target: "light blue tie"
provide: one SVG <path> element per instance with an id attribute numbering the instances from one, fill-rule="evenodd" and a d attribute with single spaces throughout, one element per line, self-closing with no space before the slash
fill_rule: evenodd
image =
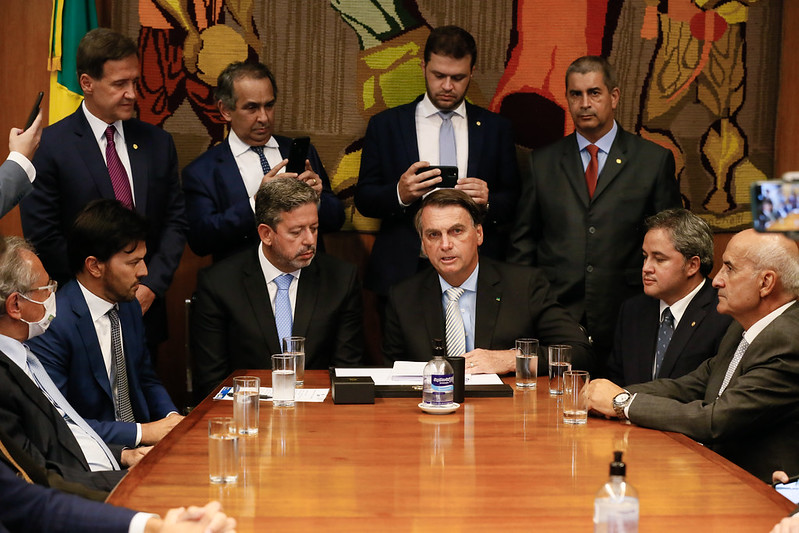
<path id="1" fill-rule="evenodd" d="M 271 168 L 265 156 L 264 151 L 264 146 L 250 146 L 251 150 L 255 152 L 259 155 L 260 162 L 264 175 L 268 173 L 271 169 Z"/>
<path id="2" fill-rule="evenodd" d="M 447 112 L 439 111 L 438 114 L 442 120 L 439 135 L 439 165 L 446 166 L 457 166 L 457 151 L 453 126 L 451 120 L 453 112 Z"/>
<path id="3" fill-rule="evenodd" d="M 74 409 L 63 396 L 39 361 L 25 344 L 27 364 L 38 386 L 49 399 L 53 403 L 54 407 L 59 408 L 64 412 L 65 418 L 69 419 L 77 425 L 82 430 L 96 441 L 107 457 L 115 470 L 119 470 L 120 468 L 118 463 L 110 450 L 102 439 Z"/>
<path id="4" fill-rule="evenodd" d="M 289 288 L 294 276 L 290 274 L 283 274 L 273 279 L 278 288 L 275 300 L 275 318 L 279 343 L 282 346 L 283 339 L 292 335 L 293 318 L 289 296 Z"/>

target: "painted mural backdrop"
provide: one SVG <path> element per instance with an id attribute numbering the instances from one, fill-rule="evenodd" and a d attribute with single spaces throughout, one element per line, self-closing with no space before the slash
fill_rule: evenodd
<path id="1" fill-rule="evenodd" d="M 717 229 L 735 230 L 749 223 L 749 183 L 772 177 L 782 1 L 768 0 L 497 0 L 493 2 L 456 0 L 140 0 L 136 3 L 114 3 L 114 26 L 138 40 L 143 65 L 138 114 L 143 120 L 162 126 L 174 135 L 183 166 L 226 135 L 226 127 L 211 98 L 218 73 L 231 61 L 259 58 L 273 69 L 279 87 L 276 131 L 286 135 L 309 134 L 320 152 L 336 192 L 348 208 L 347 230 L 374 231 L 378 222 L 361 216 L 353 206 L 353 189 L 357 179 L 363 135 L 369 117 L 384 109 L 411 101 L 425 90 L 420 61 L 430 27 L 456 23 L 473 33 L 478 43 L 477 74 L 468 93 L 469 100 L 511 118 L 522 164 L 524 153 L 553 141 L 574 129 L 565 102 L 564 75 L 569 62 L 583 54 L 606 54 L 617 68 L 622 96 L 617 118 L 622 126 L 673 151 L 685 205 L 706 218 Z"/>

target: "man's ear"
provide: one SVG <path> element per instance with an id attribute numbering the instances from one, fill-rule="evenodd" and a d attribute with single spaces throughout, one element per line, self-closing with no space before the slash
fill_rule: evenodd
<path id="1" fill-rule="evenodd" d="M 101 278 L 104 272 L 105 268 L 105 264 L 101 262 L 94 256 L 88 256 L 84 261 L 84 271 L 88 274 L 93 278 L 97 279 Z"/>
<path id="2" fill-rule="evenodd" d="M 5 305 L 5 310 L 7 315 L 11 318 L 17 320 L 21 319 L 21 312 L 19 304 L 20 296 L 19 292 L 14 292 L 6 298 Z"/>
<path id="3" fill-rule="evenodd" d="M 772 270 L 766 270 L 761 273 L 760 286 L 759 293 L 761 298 L 763 298 L 775 291 L 777 284 L 777 278 L 776 273 Z"/>
<path id="4" fill-rule="evenodd" d="M 262 242 L 268 246 L 271 246 L 275 233 L 271 227 L 266 224 L 259 224 L 257 230 L 260 238 Z"/>

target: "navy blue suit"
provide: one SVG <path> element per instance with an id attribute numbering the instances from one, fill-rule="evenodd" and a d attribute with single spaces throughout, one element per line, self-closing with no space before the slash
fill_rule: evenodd
<path id="1" fill-rule="evenodd" d="M 257 233 L 255 217 L 235 159 L 227 138 L 201 155 L 183 170 L 182 179 L 186 202 L 186 210 L 189 227 L 188 240 L 192 251 L 201 256 L 212 254 L 216 261 L 248 247 L 254 247 L 260 240 Z M 343 205 L 332 191 L 328 176 L 315 148 L 311 144 L 307 157 L 313 169 L 320 177 L 323 187 L 319 209 L 320 232 L 336 232 L 344 222 Z M 282 157 L 287 159 L 292 139 L 275 135 Z"/>
<path id="2" fill-rule="evenodd" d="M 65 397 L 76 410 L 106 442 L 135 447 L 136 433 L 135 424 L 115 421 L 112 391 L 96 332 L 88 307 L 78 284 L 73 280 L 57 291 L 57 316 L 46 333 L 28 341 L 29 348 L 37 356 Z M 137 422 L 144 423 L 160 419 L 177 410 L 153 369 L 145 340 L 141 309 L 137 301 L 119 303 L 119 310 L 131 403 Z"/>
<path id="3" fill-rule="evenodd" d="M 358 181 L 355 194 L 355 205 L 363 215 L 382 219 L 381 226 L 372 250 L 364 282 L 365 287 L 385 296 L 390 286 L 417 272 L 421 242 L 412 222 L 420 202 L 415 202 L 406 208 L 398 204 L 397 185 L 401 175 L 419 158 L 415 119 L 415 112 L 420 96 L 416 101 L 383 111 L 370 119 L 366 132 Z M 467 177 L 476 177 L 486 182 L 489 190 L 489 209 L 483 224 L 485 237 L 481 250 L 481 256 L 503 259 L 508 242 L 507 237 L 508 227 L 513 223 L 520 187 L 515 148 L 510 122 L 498 115 L 466 102 L 466 112 L 468 120 L 469 143 Z"/>

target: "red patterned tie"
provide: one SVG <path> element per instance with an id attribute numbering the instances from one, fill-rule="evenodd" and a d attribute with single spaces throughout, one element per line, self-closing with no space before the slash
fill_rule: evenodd
<path id="1" fill-rule="evenodd" d="M 589 197 L 593 197 L 597 185 L 598 175 L 598 162 L 597 155 L 599 148 L 593 144 L 588 144 L 585 149 L 589 152 L 591 159 L 586 169 L 585 176 L 588 189 Z"/>
<path id="2" fill-rule="evenodd" d="M 114 135 L 116 131 L 114 125 L 109 125 L 105 131 L 105 135 L 107 140 L 106 155 L 106 160 L 110 178 L 114 192 L 115 198 L 123 204 L 127 209 L 133 209 L 133 202 L 132 193 L 129 180 L 125 169 L 120 159 L 115 146 Z"/>

